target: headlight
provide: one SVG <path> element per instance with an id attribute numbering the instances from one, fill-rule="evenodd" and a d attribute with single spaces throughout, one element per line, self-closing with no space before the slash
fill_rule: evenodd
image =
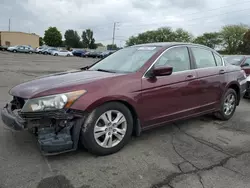
<path id="1" fill-rule="evenodd" d="M 53 95 L 42 97 L 31 99 L 28 100 L 25 104 L 22 109 L 22 112 L 30 112 L 45 111 L 58 110 L 56 109 L 68 108 L 82 95 L 87 92 L 85 91 L 87 90 L 81 90 L 77 91 L 66 93 L 61 94 Z"/>

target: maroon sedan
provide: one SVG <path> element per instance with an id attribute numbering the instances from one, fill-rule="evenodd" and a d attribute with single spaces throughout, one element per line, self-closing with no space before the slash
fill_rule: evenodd
<path id="1" fill-rule="evenodd" d="M 207 47 L 195 44 L 173 43 L 154 43 L 133 46 L 122 49 L 89 67 L 74 71 L 70 71 L 46 76 L 18 85 L 11 89 L 9 93 L 14 97 L 2 110 L 2 120 L 10 129 L 21 130 L 28 129 L 35 133 L 42 151 L 46 155 L 52 155 L 77 149 L 79 142 L 91 152 L 100 155 L 107 155 L 118 151 L 128 142 L 132 134 L 139 136 L 141 131 L 166 124 L 177 120 L 184 119 L 211 113 L 222 120 L 227 120 L 231 118 L 245 91 L 246 76 L 239 66 L 225 65 L 223 58 L 215 51 Z"/>
<path id="2" fill-rule="evenodd" d="M 240 66 L 245 72 L 248 77 L 250 74 L 250 56 L 248 55 L 228 55 L 224 57 L 224 58 L 228 63 L 233 65 Z"/>

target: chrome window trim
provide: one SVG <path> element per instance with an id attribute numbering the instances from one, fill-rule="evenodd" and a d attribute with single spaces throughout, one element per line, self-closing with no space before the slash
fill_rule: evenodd
<path id="1" fill-rule="evenodd" d="M 145 72 L 142 77 L 142 79 L 146 78 L 148 78 L 144 76 L 147 74 L 147 73 L 155 64 L 164 53 L 171 49 L 181 47 L 191 48 L 194 47 L 204 49 L 210 51 L 211 53 L 215 53 L 216 55 L 220 55 L 218 56 L 222 59 L 223 65 L 224 67 L 225 65 L 225 61 L 223 57 L 217 52 L 206 47 L 193 45 L 187 44 L 189 45 L 184 45 L 172 46 L 163 51 L 156 59 L 151 65 Z M 213 67 L 207 67 L 203 68 L 198 68 L 181 71 L 171 73 L 173 74 L 180 73 L 180 72 L 184 72 L 192 70 L 202 69 L 211 68 L 215 68 Z M 190 67 L 191 65 L 191 58 L 190 60 Z M 215 67 L 220 67 L 216 65 Z"/>
<path id="2" fill-rule="evenodd" d="M 143 75 L 142 79 L 147 78 L 147 77 L 144 76 L 147 74 L 147 73 L 155 64 L 164 53 L 171 49 L 176 48 L 184 47 L 187 48 L 188 51 L 188 46 L 184 45 L 180 45 L 178 46 L 172 46 L 163 51 L 156 59 L 151 65 L 145 72 Z M 188 71 L 193 69 L 188 69 L 190 70 L 178 71 L 179 74 L 179 72 L 183 72 Z M 190 61 L 190 67 L 191 65 L 191 59 Z"/>
<path id="3" fill-rule="evenodd" d="M 212 52 L 216 55 L 217 55 L 221 58 L 223 65 L 221 66 L 225 66 L 225 62 L 224 59 L 218 52 L 214 51 Z M 217 63 L 217 62 L 216 61 L 216 63 Z M 219 67 L 219 66 L 218 65 L 218 67 Z"/>

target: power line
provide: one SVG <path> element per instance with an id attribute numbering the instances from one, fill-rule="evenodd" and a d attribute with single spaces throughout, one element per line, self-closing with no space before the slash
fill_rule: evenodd
<path id="1" fill-rule="evenodd" d="M 217 17 L 215 16 L 230 14 L 236 12 L 241 12 L 245 11 L 250 10 L 250 8 L 245 8 L 247 9 L 236 10 L 228 12 L 212 15 L 203 17 L 193 18 L 185 20 L 183 21 L 191 21 L 204 19 L 208 18 Z M 152 23 L 136 25 L 121 25 L 121 27 L 125 27 L 125 28 L 129 27 L 132 28 L 136 28 L 145 26 L 149 26 L 157 24 L 159 25 L 162 24 L 166 24 L 166 22 L 152 22 Z M 211 9 L 204 12 L 209 12 L 223 8 L 228 7 L 235 5 L 237 5 L 240 3 L 235 3 L 233 4 L 232 4 L 220 7 L 213 9 Z M 201 12 L 197 12 L 195 13 L 185 14 L 177 15 L 184 17 L 188 15 L 193 15 Z M 107 24 L 111 24 L 109 23 L 105 24 L 103 24 L 98 26 L 92 27 L 89 28 L 97 28 L 102 26 L 106 26 L 107 28 Z M 241 4 L 246 3 L 250 3 L 250 1 L 248 0 L 249 1 L 241 2 Z M 128 22 L 118 22 L 122 24 L 126 23 L 130 23 Z M 117 21 L 116 23 L 118 23 Z M 113 28 L 114 30 L 114 27 Z"/>
<path id="2" fill-rule="evenodd" d="M 249 0 L 241 2 L 241 4 L 237 3 L 235 3 L 219 7 L 212 9 L 211 9 L 204 11 L 200 11 L 192 13 L 186 14 L 181 14 L 177 16 L 179 17 L 185 17 L 191 15 L 199 14 L 200 13 L 209 12 L 217 10 L 224 8 L 230 7 L 236 5 L 241 5 L 246 3 L 250 3 L 250 1 Z M 220 15 L 229 14 L 233 12 L 238 12 L 242 11 L 249 10 L 249 8 L 247 9 L 237 10 L 220 14 L 212 15 L 214 16 L 202 17 L 194 18 L 186 20 L 184 21 L 189 21 L 202 19 Z M 144 24 L 133 26 L 135 25 L 122 25 L 122 27 L 131 27 L 142 26 L 146 26 L 156 24 L 162 24 L 166 22 L 152 22 L 148 24 Z M 97 29 L 100 27 L 107 27 L 107 25 L 114 24 L 113 22 L 108 22 L 108 23 L 100 25 L 86 27 L 86 28 Z M 132 22 L 118 22 L 122 24 L 130 23 Z M 139 23 L 145 23 L 143 22 L 136 22 Z M 117 21 L 116 23 L 118 23 Z M 80 29 L 82 29 L 81 27 Z"/>
<path id="3" fill-rule="evenodd" d="M 250 10 L 250 8 L 248 8 L 246 9 L 238 10 L 224 13 L 218 14 L 212 16 L 208 16 L 204 17 L 195 18 L 184 20 L 185 22 L 190 21 L 203 19 L 215 17 L 221 15 L 232 14 L 230 13 L 236 12 L 240 12 L 248 10 Z M 167 22 L 159 22 L 157 23 L 144 24 L 140 25 L 133 25 L 121 26 L 124 27 L 133 27 L 131 28 L 135 27 L 135 28 L 139 26 L 139 27 L 142 26 L 148 26 L 158 24 L 163 24 Z"/>
<path id="4" fill-rule="evenodd" d="M 200 11 L 192 13 L 184 14 L 177 15 L 180 17 L 181 16 L 186 16 L 198 14 L 206 12 L 210 12 L 216 10 L 218 10 L 224 8 L 230 7 L 235 5 L 239 5 L 239 3 L 233 3 L 235 4 L 231 4 L 219 7 L 212 9 L 211 9 L 204 11 Z M 241 5 L 245 3 L 250 3 L 250 1 L 249 0 L 241 2 L 240 6 Z M 122 24 L 126 23 L 124 24 L 128 23 L 132 23 L 130 22 L 121 22 Z M 144 22 L 136 22 L 139 23 L 146 23 Z"/>

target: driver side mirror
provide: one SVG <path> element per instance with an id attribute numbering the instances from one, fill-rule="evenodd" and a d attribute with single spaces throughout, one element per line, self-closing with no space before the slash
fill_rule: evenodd
<path id="1" fill-rule="evenodd" d="M 171 75 L 173 71 L 173 67 L 165 66 L 162 66 L 158 67 L 153 67 L 150 72 L 149 75 L 150 78 L 153 78 L 157 76 L 164 76 Z"/>

